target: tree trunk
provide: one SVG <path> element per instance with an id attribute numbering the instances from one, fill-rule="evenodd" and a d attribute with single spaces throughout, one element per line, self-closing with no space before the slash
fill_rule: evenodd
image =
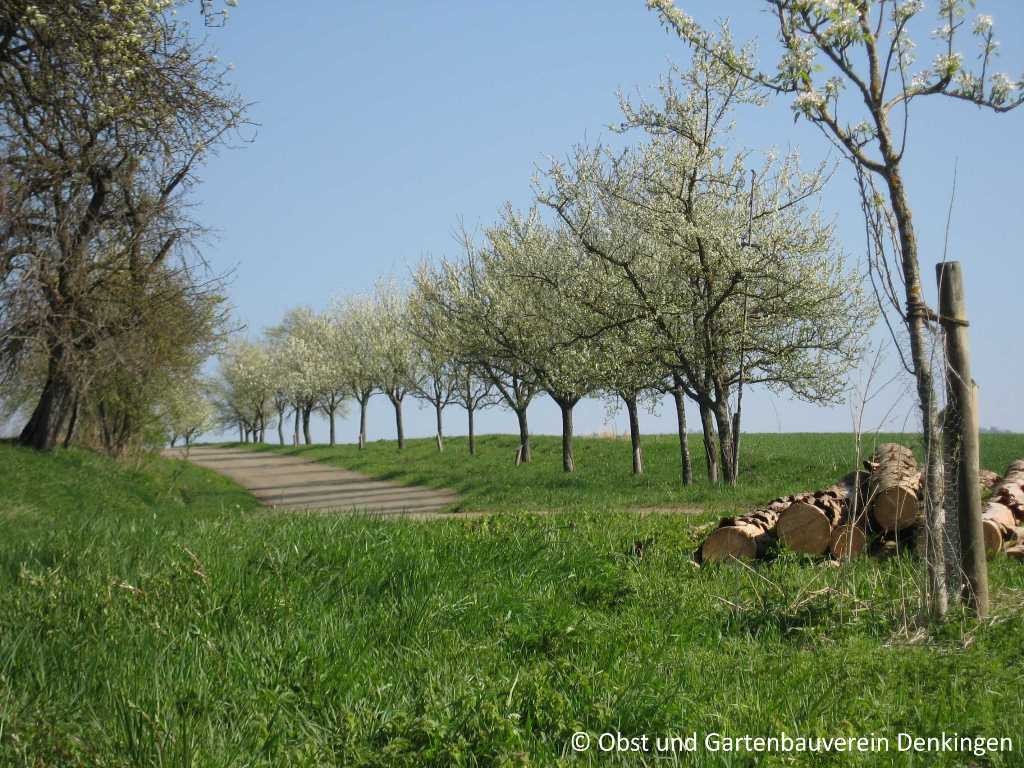
<path id="1" fill-rule="evenodd" d="M 442 406 L 439 404 L 435 404 L 436 424 L 436 443 L 438 451 L 444 451 L 442 415 Z"/>
<path id="2" fill-rule="evenodd" d="M 717 401 L 713 411 L 717 428 L 718 442 L 722 464 L 722 480 L 731 486 L 735 486 L 738 480 L 736 469 L 735 458 L 733 454 L 733 436 L 732 425 L 727 403 L 723 395 Z"/>
<path id="3" fill-rule="evenodd" d="M 629 398 L 623 397 L 627 408 L 631 442 L 632 454 L 632 473 L 635 475 L 643 474 L 643 460 L 638 415 L 638 410 L 636 397 L 634 396 Z"/>
<path id="4" fill-rule="evenodd" d="M 298 446 L 300 443 L 300 426 L 301 412 L 300 408 L 297 404 L 294 409 L 293 441 L 293 446 Z"/>
<path id="5" fill-rule="evenodd" d="M 468 425 L 468 447 L 470 455 L 476 455 L 475 433 L 474 416 L 475 408 L 471 406 L 467 407 Z"/>
<path id="6" fill-rule="evenodd" d="M 239 443 L 244 443 L 244 426 L 240 421 L 237 426 L 238 430 L 238 438 Z"/>
<path id="7" fill-rule="evenodd" d="M 283 421 L 285 417 L 285 413 L 284 409 L 278 409 L 278 417 L 277 430 L 279 439 L 279 443 L 281 446 L 285 445 L 285 441 L 283 429 Z"/>
<path id="8" fill-rule="evenodd" d="M 39 450 L 50 450 L 56 446 L 66 420 L 69 403 L 73 398 L 72 388 L 63 370 L 64 354 L 60 346 L 50 353 L 47 375 L 41 395 L 27 423 L 20 434 L 17 444 Z"/>
<path id="9" fill-rule="evenodd" d="M 329 443 L 333 448 L 336 444 L 336 415 L 334 410 L 329 411 Z"/>
<path id="10" fill-rule="evenodd" d="M 367 437 L 366 431 L 367 427 L 367 411 L 368 397 L 363 397 L 359 399 L 360 411 L 360 424 L 358 441 L 360 451 L 366 447 Z"/>
<path id="11" fill-rule="evenodd" d="M 398 449 L 403 450 L 405 446 L 404 430 L 402 412 L 402 403 L 401 399 L 389 396 L 394 407 L 396 423 L 396 433 Z"/>
<path id="12" fill-rule="evenodd" d="M 74 437 L 79 415 L 80 403 L 80 397 L 75 397 L 71 411 L 69 424 L 64 437 L 63 448 L 69 448 Z"/>
<path id="13" fill-rule="evenodd" d="M 302 425 L 304 440 L 306 445 L 312 445 L 310 422 L 311 420 L 312 406 L 305 406 L 302 411 Z"/>
<path id="14" fill-rule="evenodd" d="M 685 406 L 685 397 L 681 386 L 677 383 L 672 392 L 677 414 L 677 426 L 680 445 L 681 467 L 681 479 L 684 486 L 690 485 L 693 480 L 692 462 L 688 445 Z"/>
<path id="15" fill-rule="evenodd" d="M 924 555 L 926 563 L 925 603 L 931 618 L 942 618 L 948 609 L 948 595 L 946 588 L 944 553 L 945 513 L 942 504 L 943 481 L 941 439 L 930 356 L 927 343 L 927 310 L 922 291 L 917 243 L 910 205 L 899 169 L 899 159 L 882 114 L 879 139 L 888 170 L 884 177 L 887 185 L 899 235 L 901 264 L 906 298 L 906 319 L 922 420 L 922 432 L 926 465 L 921 492 L 925 518 Z"/>
<path id="16" fill-rule="evenodd" d="M 563 470 L 566 472 L 574 472 L 575 468 L 573 450 L 573 425 L 572 414 L 575 402 L 571 404 L 567 401 L 557 401 L 560 408 L 562 420 L 562 450 Z"/>
<path id="17" fill-rule="evenodd" d="M 520 443 L 517 453 L 516 462 L 518 464 L 530 462 L 532 457 L 529 435 L 526 408 L 521 409 L 516 409 L 516 413 L 518 422 Z"/>
<path id="18" fill-rule="evenodd" d="M 718 440 L 715 432 L 713 415 L 711 409 L 706 405 L 700 403 L 700 413 L 702 425 L 703 440 L 706 458 L 708 481 L 714 483 L 719 483 L 719 470 L 718 457 L 719 453 Z"/>

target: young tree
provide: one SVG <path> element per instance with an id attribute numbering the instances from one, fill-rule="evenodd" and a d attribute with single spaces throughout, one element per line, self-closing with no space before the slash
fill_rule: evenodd
<path id="1" fill-rule="evenodd" d="M 205 395 L 201 383 L 193 379 L 179 382 L 177 386 L 170 390 L 158 407 L 158 413 L 170 446 L 174 447 L 179 438 L 183 439 L 186 449 L 197 438 L 215 426 L 215 414 L 213 406 Z"/>
<path id="2" fill-rule="evenodd" d="M 565 289 L 582 273 L 585 257 L 565 232 L 544 225 L 536 208 L 523 216 L 507 205 L 499 223 L 485 231 L 487 244 L 480 254 L 487 291 L 487 301 L 507 318 L 504 323 L 491 329 L 497 357 L 508 359 L 526 368 L 536 383 L 559 406 L 562 423 L 562 458 L 564 472 L 575 470 L 573 443 L 573 410 L 580 400 L 594 390 L 597 377 L 595 335 L 590 308 L 580 302 L 566 301 L 569 292 Z"/>
<path id="3" fill-rule="evenodd" d="M 664 105 L 624 105 L 627 126 L 644 129 L 648 142 L 620 155 L 580 148 L 566 164 L 555 163 L 548 173 L 549 187 L 540 191 L 540 199 L 555 210 L 595 262 L 615 271 L 629 294 L 628 307 L 655 330 L 658 356 L 687 395 L 713 416 L 725 480 L 734 484 L 738 476 L 739 407 L 731 401 L 741 384 L 764 384 L 812 401 L 829 401 L 841 391 L 842 374 L 855 364 L 865 309 L 858 277 L 848 271 L 833 242 L 833 228 L 808 206 L 823 184 L 821 172 L 801 173 L 793 156 L 780 160 L 769 154 L 750 183 L 747 179 L 750 152 L 733 150 L 727 143 L 731 113 L 737 104 L 756 103 L 758 97 L 744 80 L 709 57 L 695 56 L 692 70 L 676 74 L 662 85 Z M 611 323 L 622 324 L 621 310 L 603 311 Z"/>
<path id="4" fill-rule="evenodd" d="M 470 454 L 475 454 L 475 433 L 474 416 L 477 409 L 496 403 L 496 397 L 492 383 L 474 374 L 475 351 L 459 331 L 457 324 L 448 321 L 444 302 L 437 300 L 445 291 L 440 275 L 424 261 L 414 274 L 414 281 L 409 300 L 409 331 L 416 341 L 423 378 L 413 394 L 432 404 L 436 412 L 438 450 L 443 450 L 442 425 L 442 410 L 448 405 L 456 403 L 466 408 L 468 419 L 468 441 Z"/>
<path id="5" fill-rule="evenodd" d="M 327 354 L 324 341 L 327 331 L 328 321 L 308 307 L 301 307 L 289 311 L 280 324 L 268 330 L 267 335 L 278 351 L 279 369 L 284 378 L 277 382 L 291 395 L 294 409 L 296 441 L 301 436 L 306 445 L 312 444 L 311 425 L 312 414 L 319 408 L 329 387 L 336 386 L 336 372 L 325 373 L 334 364 L 326 362 Z"/>
<path id="6" fill-rule="evenodd" d="M 218 377 L 212 387 L 215 399 L 219 401 L 217 409 L 221 414 L 237 416 L 242 428 L 243 437 L 246 442 L 261 442 L 264 437 L 266 418 L 274 387 L 271 359 L 266 346 L 245 340 L 236 340 L 228 345 L 227 349 L 220 355 Z"/>
<path id="7" fill-rule="evenodd" d="M 475 408 L 486 403 L 486 391 L 492 386 L 504 405 L 516 414 L 519 434 L 516 463 L 528 463 L 531 457 L 527 409 L 539 388 L 530 370 L 513 355 L 508 354 L 502 339 L 508 339 L 517 320 L 515 313 L 509 313 L 507 304 L 492 301 L 491 292 L 494 286 L 488 281 L 482 251 L 466 231 L 461 230 L 460 240 L 465 256 L 463 262 L 443 260 L 436 266 L 422 265 L 413 278 L 420 307 L 431 313 L 430 328 L 443 329 L 466 379 L 466 395 L 462 403 L 469 413 L 471 435 L 473 431 L 472 419 Z M 474 388 L 468 371 L 477 374 L 481 383 Z M 475 441 L 470 438 L 471 451 L 475 449 Z"/>
<path id="8" fill-rule="evenodd" d="M 377 286 L 374 296 L 372 324 L 372 338 L 378 350 L 374 358 L 377 369 L 374 376 L 395 410 L 397 444 L 400 451 L 405 445 L 402 405 L 405 396 L 419 385 L 422 375 L 418 365 L 413 336 L 409 332 L 407 316 L 407 298 L 393 281 L 381 281 Z"/>
<path id="9" fill-rule="evenodd" d="M 358 444 L 360 449 L 365 448 L 367 436 L 367 408 L 370 399 L 379 388 L 377 355 L 379 350 L 374 337 L 375 307 L 372 297 L 361 295 L 346 297 L 332 307 L 333 321 L 337 325 L 340 336 L 341 358 L 344 364 L 344 381 L 349 392 L 360 406 Z"/>
<path id="10" fill-rule="evenodd" d="M 648 0 L 648 6 L 657 11 L 663 23 L 702 56 L 708 56 L 746 82 L 774 93 L 792 95 L 794 115 L 810 120 L 851 163 L 858 178 L 867 222 L 893 221 L 895 233 L 887 250 L 884 237 L 870 237 L 877 269 L 891 260 L 903 283 L 903 309 L 894 290 L 889 293 L 909 337 L 909 360 L 903 364 L 915 376 L 926 454 L 923 491 L 926 519 L 927 602 L 933 617 L 944 615 L 947 603 L 943 558 L 944 518 L 941 497 L 943 483 L 935 387 L 928 342 L 929 323 L 937 317 L 925 302 L 921 281 L 917 236 L 903 166 L 910 129 L 911 107 L 926 98 L 944 96 L 1002 113 L 1024 104 L 1024 81 L 992 70 L 997 47 L 991 15 L 978 15 L 970 22 L 967 16 L 973 0 L 940 0 L 937 5 L 939 27 L 932 32 L 934 58 L 929 65 L 917 66 L 925 4 L 920 0 L 868 0 L 833 2 L 798 0 L 764 0 L 783 55 L 773 69 L 758 68 L 752 47 L 734 47 L 726 27 L 717 38 L 667 0 Z M 959 43 L 969 27 L 979 49 L 976 68 L 969 68 Z"/>
<path id="11" fill-rule="evenodd" d="M 462 406 L 467 412 L 468 451 L 472 455 L 476 455 L 475 414 L 480 409 L 495 405 L 501 400 L 492 380 L 478 373 L 472 364 L 457 362 L 453 365 L 452 378 L 454 383 L 453 390 L 454 402 Z M 524 440 L 528 445 L 528 437 Z"/>

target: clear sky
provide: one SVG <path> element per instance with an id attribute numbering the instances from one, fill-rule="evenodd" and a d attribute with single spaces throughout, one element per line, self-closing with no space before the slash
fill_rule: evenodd
<path id="1" fill-rule="evenodd" d="M 235 65 L 235 79 L 260 126 L 253 144 L 221 154 L 204 172 L 197 217 L 216 231 L 205 252 L 216 271 L 235 270 L 229 291 L 238 316 L 254 336 L 299 303 L 322 309 L 339 294 L 366 289 L 387 272 L 403 275 L 422 257 L 457 253 L 451 232 L 461 216 L 470 228 L 490 222 L 505 199 L 523 208 L 531 203 L 531 176 L 548 155 L 562 156 L 576 143 L 608 138 L 607 125 L 618 120 L 617 89 L 650 91 L 671 60 L 685 65 L 689 52 L 639 0 L 463 0 L 400 2 L 310 0 L 300 3 L 242 0 L 226 28 L 209 33 L 223 60 Z M 923 275 L 931 288 L 934 263 L 941 259 L 955 159 L 960 167 L 948 256 L 964 261 L 976 377 L 981 387 L 982 425 L 1024 431 L 1024 355 L 1021 347 L 1024 276 L 1021 235 L 1024 201 L 1020 186 L 1024 110 L 999 117 L 959 102 L 933 100 L 915 111 L 906 170 L 921 242 Z M 755 431 L 850 430 L 850 404 L 816 408 L 754 389 L 745 402 L 745 428 Z M 793 121 L 787 102 L 779 99 L 755 114 L 744 113 L 737 137 L 750 148 L 797 148 L 808 164 L 826 157 L 828 144 L 814 128 Z M 840 239 L 851 258 L 864 258 L 864 232 L 851 172 L 841 165 L 825 196 L 822 209 L 837 216 Z M 739 40 L 757 36 L 769 46 L 772 29 L 758 2 L 697 0 L 680 4 L 704 22 L 729 15 Z M 1024 69 L 1024 4 L 1016 0 L 979 0 L 978 11 L 994 15 L 1003 52 L 999 68 L 1018 74 Z M 865 427 L 915 425 L 904 380 L 889 387 L 871 404 Z M 579 434 L 607 430 L 605 405 L 586 401 L 576 409 Z M 370 410 L 370 439 L 393 435 L 391 406 L 379 396 Z M 558 410 L 544 397 L 530 411 L 535 432 L 558 432 Z M 513 432 L 514 416 L 497 409 L 478 418 L 480 432 Z M 406 407 L 407 427 L 414 436 L 430 434 L 433 417 L 410 402 Z M 675 419 L 667 402 L 659 414 L 642 416 L 646 432 L 671 432 Z M 464 412 L 451 408 L 447 429 L 454 434 L 463 430 Z M 350 416 L 341 426 L 342 439 L 352 439 L 357 428 Z M 626 426 L 621 413 L 611 421 L 620 433 Z M 891 371 L 895 351 L 886 352 Z"/>

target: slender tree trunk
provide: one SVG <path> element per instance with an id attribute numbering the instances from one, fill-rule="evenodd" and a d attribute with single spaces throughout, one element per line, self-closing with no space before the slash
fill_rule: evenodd
<path id="1" fill-rule="evenodd" d="M 311 420 L 312 406 L 305 406 L 302 410 L 302 425 L 304 440 L 306 445 L 312 445 L 311 432 Z"/>
<path id="2" fill-rule="evenodd" d="M 72 389 L 63 369 L 64 363 L 63 347 L 57 346 L 50 354 L 47 375 L 41 395 L 27 423 L 20 434 L 17 444 L 39 450 L 50 450 L 55 447 L 60 437 L 67 415 L 69 401 L 73 399 Z"/>
<path id="3" fill-rule="evenodd" d="M 719 454 L 718 441 L 714 425 L 714 417 L 710 408 L 704 404 L 700 404 L 700 413 L 702 425 L 703 441 L 706 457 L 708 479 L 712 483 L 719 483 L 719 467 L 718 458 Z"/>
<path id="4" fill-rule="evenodd" d="M 573 410 L 575 403 L 570 403 L 567 401 L 557 401 L 560 408 L 562 420 L 562 450 L 563 470 L 566 472 L 574 472 L 575 468 L 573 450 Z"/>
<path id="5" fill-rule="evenodd" d="M 244 427 L 242 423 L 238 422 L 237 426 L 238 430 L 238 439 L 239 443 L 244 443 Z"/>
<path id="6" fill-rule="evenodd" d="M 444 451 L 442 415 L 442 406 L 435 402 L 436 426 L 436 442 L 438 451 Z"/>
<path id="7" fill-rule="evenodd" d="M 881 137 L 883 152 L 891 161 L 885 179 L 887 184 L 900 238 L 901 261 L 907 302 L 906 313 L 911 353 L 922 419 L 922 430 L 926 466 L 922 491 L 925 515 L 924 555 L 926 563 L 926 584 L 925 597 L 929 615 L 934 619 L 942 619 L 948 608 L 944 554 L 945 512 L 942 504 L 943 478 L 941 435 L 938 418 L 933 375 L 927 342 L 927 312 L 922 290 L 916 237 L 910 206 L 894 154 L 888 146 L 889 138 L 886 130 Z"/>
<path id="8" fill-rule="evenodd" d="M 177 436 L 172 436 L 170 442 L 170 447 L 173 448 L 175 447 L 177 439 Z"/>
<path id="9" fill-rule="evenodd" d="M 723 481 L 732 486 L 736 486 L 737 478 L 736 467 L 732 451 L 733 445 L 733 436 L 731 419 L 725 399 L 719 397 L 714 410 L 715 420 L 718 432 L 718 440 L 722 465 L 722 471 Z"/>
<path id="10" fill-rule="evenodd" d="M 293 439 L 293 445 L 298 446 L 300 442 L 300 428 L 301 410 L 297 404 L 294 409 Z"/>
<path id="11" fill-rule="evenodd" d="M 359 448 L 361 450 L 365 448 L 367 440 L 367 411 L 368 397 L 363 397 L 359 399 L 360 411 L 360 424 L 358 440 Z"/>
<path id="12" fill-rule="evenodd" d="M 517 463 L 529 463 L 532 458 L 532 453 L 530 443 L 526 408 L 522 408 L 515 411 L 517 416 L 519 431 L 520 444 L 517 455 Z"/>
<path id="13" fill-rule="evenodd" d="M 475 409 L 472 405 L 467 407 L 468 423 L 468 446 L 470 455 L 476 455 L 474 413 Z"/>
<path id="14" fill-rule="evenodd" d="M 395 411 L 396 427 L 396 436 L 399 451 L 405 449 L 405 442 L 402 411 L 402 400 L 398 398 L 389 395 Z"/>
<path id="15" fill-rule="evenodd" d="M 284 409 L 279 409 L 278 414 L 277 431 L 279 439 L 279 443 L 281 446 L 285 445 L 285 441 L 283 427 L 283 422 L 285 417 L 285 413 Z"/>
<path id="16" fill-rule="evenodd" d="M 329 443 L 332 447 L 336 445 L 336 434 L 335 411 L 331 410 L 329 414 Z"/>
<path id="17" fill-rule="evenodd" d="M 643 474 L 643 460 L 639 424 L 637 400 L 635 396 L 624 399 L 627 409 L 632 451 L 632 474 L 637 475 Z"/>
<path id="18" fill-rule="evenodd" d="M 685 397 L 681 386 L 677 383 L 672 392 L 677 414 L 677 426 L 680 445 L 681 467 L 681 479 L 684 486 L 692 485 L 693 477 L 692 463 L 688 445 L 685 406 Z"/>

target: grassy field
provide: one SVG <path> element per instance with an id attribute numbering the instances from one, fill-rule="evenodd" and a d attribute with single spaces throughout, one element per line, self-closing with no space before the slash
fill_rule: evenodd
<path id="1" fill-rule="evenodd" d="M 468 509 L 571 509 L 563 515 L 493 517 L 424 523 L 268 513 L 228 481 L 187 464 L 154 459 L 123 466 L 77 450 L 40 455 L 0 445 L 0 766 L 346 765 L 361 766 L 671 765 L 720 766 L 1019 766 L 1024 764 L 1024 568 L 1003 558 L 993 562 L 994 617 L 980 626 L 958 615 L 929 637 L 912 630 L 914 561 L 903 558 L 831 568 L 789 556 L 755 568 L 695 568 L 689 560 L 699 525 L 713 516 L 637 515 L 616 508 L 705 504 L 722 509 L 831 480 L 848 466 L 849 436 L 752 436 L 746 441 L 748 480 L 737 490 L 675 488 L 674 444 L 667 438 L 647 441 L 648 477 L 631 479 L 627 443 L 580 440 L 577 477 L 562 477 L 554 439 L 540 439 L 534 466 L 510 467 L 512 439 L 485 437 L 473 465 L 457 439 L 438 457 L 429 441 L 414 441 L 401 457 L 389 446 L 301 450 L 379 475 L 458 488 Z M 891 752 L 878 754 L 758 755 L 698 752 L 674 757 L 600 753 L 596 738 L 612 730 L 631 736 L 719 732 L 732 735 L 889 736 Z M 898 731 L 931 737 L 942 732 L 1014 738 L 1014 753 L 896 753 Z M 996 469 L 1024 451 L 1021 436 L 985 436 L 984 463 Z M 592 750 L 574 755 L 569 741 L 576 730 L 592 734 Z"/>

